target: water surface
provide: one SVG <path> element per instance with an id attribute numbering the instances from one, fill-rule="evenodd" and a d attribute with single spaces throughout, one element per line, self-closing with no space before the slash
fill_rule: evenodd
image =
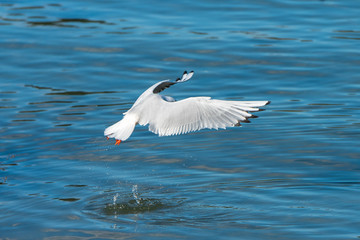
<path id="1" fill-rule="evenodd" d="M 171 239 L 355 239 L 359 237 L 360 130 L 359 13 L 360 3 L 356 1 L 229 1 L 225 2 L 209 1 L 146 2 L 142 1 L 68 1 L 54 2 L 37 0 L 33 1 L 1 1 L 0 6 L 0 57 L 1 61 L 0 92 L 0 238 L 15 239 Z M 189 82 L 174 86 L 164 92 L 178 99 L 194 96 L 210 96 L 214 98 L 232 100 L 272 100 L 260 116 L 242 127 L 216 131 L 206 130 L 181 136 L 159 137 L 148 131 L 146 127 L 137 127 L 129 140 L 117 146 L 103 137 L 103 130 L 118 120 L 142 92 L 157 81 L 178 78 L 184 70 L 195 70 L 195 75 Z"/>

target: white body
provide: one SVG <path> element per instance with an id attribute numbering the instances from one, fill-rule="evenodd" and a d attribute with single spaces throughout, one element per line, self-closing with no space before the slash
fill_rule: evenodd
<path id="1" fill-rule="evenodd" d="M 236 101 L 216 100 L 209 97 L 192 97 L 178 101 L 174 101 L 171 97 L 163 97 L 158 93 L 154 93 L 154 89 L 161 84 L 173 83 L 166 80 L 155 84 L 148 89 L 140 96 L 129 110 L 125 112 L 122 120 L 109 127 L 105 130 L 104 135 L 108 137 L 123 141 L 129 138 L 133 131 L 136 124 L 145 125 L 149 124 L 149 130 L 154 133 L 163 136 L 182 134 L 207 128 L 210 129 L 216 129 L 234 126 L 238 126 L 240 122 L 248 122 L 247 119 L 255 116 L 248 112 L 259 111 L 258 107 L 269 104 L 269 101 Z M 184 82 L 191 78 L 193 72 L 189 73 L 187 78 L 185 72 L 183 77 L 175 82 Z"/>

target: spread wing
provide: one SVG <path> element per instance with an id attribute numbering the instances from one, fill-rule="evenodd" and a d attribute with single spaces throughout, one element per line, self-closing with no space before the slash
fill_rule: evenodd
<path id="1" fill-rule="evenodd" d="M 257 117 L 248 112 L 252 112 L 259 111 L 259 107 L 263 106 L 269 103 L 269 101 L 234 101 L 216 100 L 209 97 L 194 97 L 175 102 L 169 102 L 164 100 L 158 95 L 153 95 L 153 100 L 152 104 L 147 106 L 147 110 L 141 114 L 139 124 L 144 125 L 149 124 L 149 130 L 160 136 L 165 136 L 182 134 L 207 128 L 208 129 L 215 129 L 238 126 L 240 122 L 249 122 L 248 119 Z"/>

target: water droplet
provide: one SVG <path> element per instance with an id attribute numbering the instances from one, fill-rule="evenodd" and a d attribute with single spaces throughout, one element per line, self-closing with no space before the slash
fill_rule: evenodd
<path id="1" fill-rule="evenodd" d="M 141 198 L 139 198 L 138 193 L 138 187 L 137 185 L 133 185 L 132 190 L 133 196 L 137 204 L 139 205 L 140 203 Z"/>
<path id="2" fill-rule="evenodd" d="M 116 195 L 113 196 L 113 205 L 115 205 L 118 197 L 119 197 L 119 195 L 117 192 Z"/>

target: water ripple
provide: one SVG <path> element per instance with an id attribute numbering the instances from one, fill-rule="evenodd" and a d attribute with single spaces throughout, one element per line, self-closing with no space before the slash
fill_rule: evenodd
<path id="1" fill-rule="evenodd" d="M 133 2 L 117 1 L 73 1 L 51 2 L 36 0 L 31 2 L 0 3 L 2 73 L 0 83 L 0 203 L 0 238 L 23 239 L 28 236 L 35 238 L 80 238 L 199 239 L 235 239 L 240 236 L 245 239 L 310 239 L 314 238 L 341 239 L 357 238 L 359 234 L 359 139 L 360 133 L 359 98 L 359 3 L 355 1 L 239 1 L 217 2 L 206 1 L 146 2 L 139 0 Z M 189 67 L 197 72 L 191 81 L 165 90 L 177 100 L 193 96 L 209 96 L 215 99 L 236 100 L 271 100 L 265 111 L 259 113 L 259 118 L 241 127 L 215 131 L 206 130 L 174 137 L 158 137 L 145 127 L 137 127 L 130 139 L 118 146 L 102 137 L 105 127 L 118 121 L 145 89 L 160 80 L 174 79 Z"/>

